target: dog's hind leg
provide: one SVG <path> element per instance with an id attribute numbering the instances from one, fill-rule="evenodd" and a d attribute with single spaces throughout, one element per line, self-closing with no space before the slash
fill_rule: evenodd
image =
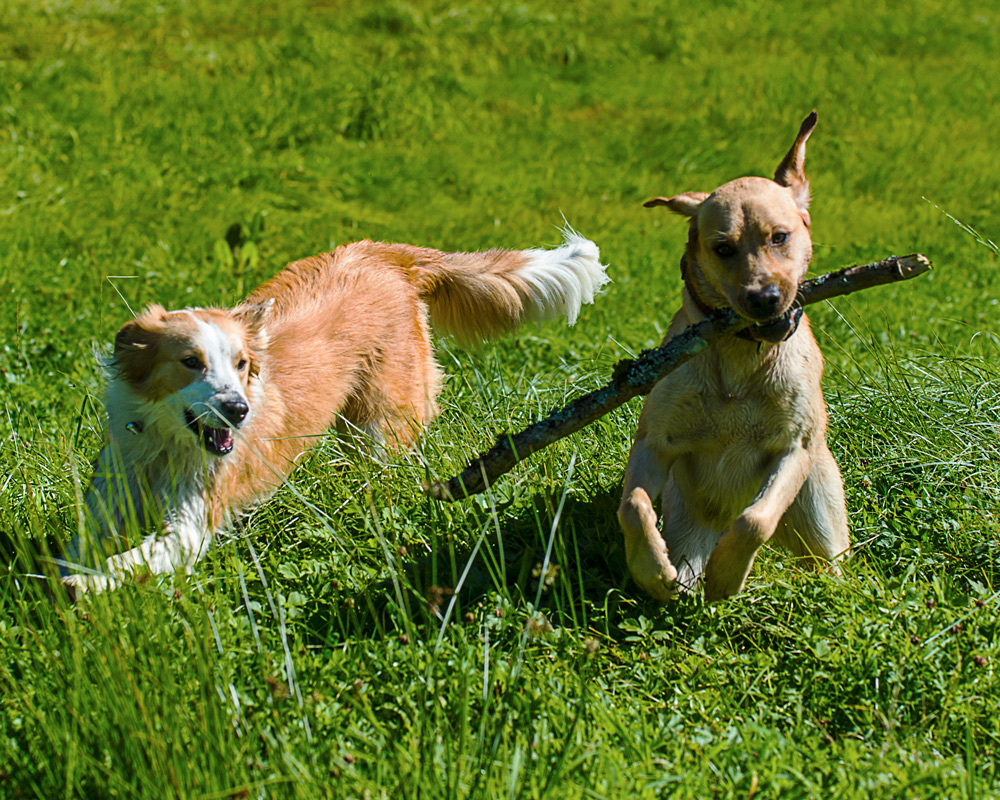
<path id="1" fill-rule="evenodd" d="M 410 449 L 425 428 L 438 414 L 436 400 L 442 381 L 441 372 L 434 360 L 425 311 L 416 298 L 412 298 L 413 304 L 409 315 L 393 331 L 393 346 L 380 353 L 377 368 L 369 366 L 361 372 L 352 395 L 341 412 L 342 427 L 353 428 L 363 433 L 376 454 Z"/>
<path id="2" fill-rule="evenodd" d="M 663 601 L 674 595 L 677 572 L 669 557 L 665 543 L 657 527 L 657 515 L 652 501 L 661 494 L 671 467 L 647 443 L 643 437 L 634 442 L 626 469 L 623 496 L 618 512 L 618 518 L 624 534 L 626 558 L 630 573 L 636 584 L 654 598 Z"/>
<path id="3" fill-rule="evenodd" d="M 839 468 L 825 444 L 816 455 L 811 471 L 799 494 L 783 518 L 773 539 L 774 543 L 788 548 L 793 554 L 807 560 L 818 568 L 827 567 L 838 573 L 836 562 L 850 555 L 850 544 L 843 487 Z"/>

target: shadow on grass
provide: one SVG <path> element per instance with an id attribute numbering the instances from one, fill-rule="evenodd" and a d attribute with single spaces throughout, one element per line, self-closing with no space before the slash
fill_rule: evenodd
<path id="1" fill-rule="evenodd" d="M 449 534 L 439 534 L 431 541 L 428 555 L 415 559 L 402 551 L 387 568 L 390 577 L 313 609 L 300 620 L 314 644 L 329 643 L 353 636 L 408 635 L 412 625 L 430 630 L 448 624 L 474 623 L 484 614 L 504 615 L 519 607 L 542 613 L 549 624 L 586 627 L 599 618 L 599 635 L 615 635 L 608 627 L 621 603 L 651 605 L 630 583 L 615 514 L 620 499 L 617 489 L 602 489 L 589 501 L 567 497 L 559 511 L 559 498 L 541 495 L 499 507 L 484 524 L 479 541 L 456 543 Z"/>

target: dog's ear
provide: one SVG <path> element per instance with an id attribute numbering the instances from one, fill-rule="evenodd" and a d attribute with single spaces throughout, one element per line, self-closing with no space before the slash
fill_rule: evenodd
<path id="1" fill-rule="evenodd" d="M 124 324 L 116 335 L 114 345 L 114 354 L 147 349 L 154 344 L 159 332 L 161 322 L 166 313 L 163 307 L 157 304 L 152 304 L 132 320 Z"/>
<path id="2" fill-rule="evenodd" d="M 233 310 L 233 315 L 247 326 L 253 336 L 265 336 L 265 325 L 270 311 L 274 303 L 274 297 L 261 301 L 239 306 Z"/>
<path id="3" fill-rule="evenodd" d="M 232 311 L 234 317 L 245 325 L 249 334 L 248 351 L 250 358 L 250 365 L 249 376 L 254 377 L 259 373 L 261 353 L 266 350 L 270 343 L 267 325 L 274 302 L 274 297 L 268 299 L 239 306 Z"/>
<path id="4" fill-rule="evenodd" d="M 804 171 L 804 166 L 806 151 L 806 142 L 816 125 L 817 121 L 817 114 L 814 109 L 802 123 L 796 139 L 775 172 L 774 181 L 780 185 L 790 188 L 794 199 L 808 226 L 809 223 L 808 208 L 810 200 L 809 183 Z"/>
<path id="5" fill-rule="evenodd" d="M 709 197 L 709 193 L 701 192 L 687 192 L 669 198 L 659 197 L 646 201 L 643 205 L 648 208 L 659 206 L 666 206 L 672 211 L 690 218 L 695 217 L 702 202 Z"/>
<path id="6" fill-rule="evenodd" d="M 270 312 L 274 303 L 274 297 L 268 299 L 239 306 L 233 310 L 233 316 L 245 325 L 249 334 L 249 339 L 247 343 L 247 351 L 249 362 L 248 377 L 252 379 L 257 378 L 260 372 L 261 358 L 262 352 L 266 350 L 269 344 L 269 339 L 266 327 Z"/>
<path id="7" fill-rule="evenodd" d="M 124 324 L 115 337 L 113 354 L 110 363 L 119 376 L 133 383 L 142 382 L 147 377 L 155 362 L 151 356 L 161 335 L 161 324 L 166 312 L 162 306 L 154 304 L 149 306 L 134 319 Z"/>

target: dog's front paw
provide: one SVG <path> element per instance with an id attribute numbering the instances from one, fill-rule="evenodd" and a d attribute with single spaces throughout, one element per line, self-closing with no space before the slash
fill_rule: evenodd
<path id="1" fill-rule="evenodd" d="M 745 581 L 745 576 L 741 578 L 734 578 L 734 576 L 720 576 L 717 571 L 706 570 L 704 582 L 704 600 L 710 603 L 725 599 L 739 593 L 743 588 Z"/>
<path id="2" fill-rule="evenodd" d="M 727 598 L 740 592 L 743 588 L 752 566 L 757 551 L 756 547 L 749 543 L 737 532 L 730 531 L 719 540 L 706 566 L 704 580 L 704 595 L 706 602 L 713 602 Z"/>
<path id="3" fill-rule="evenodd" d="M 117 586 L 117 581 L 105 575 L 75 573 L 60 578 L 70 598 L 71 602 L 76 603 L 86 593 L 98 593 L 113 589 Z"/>
<path id="4" fill-rule="evenodd" d="M 628 561 L 628 567 L 633 580 L 639 587 L 654 599 L 660 602 L 666 602 L 678 592 L 677 578 L 678 572 L 670 560 L 666 548 L 661 541 L 658 543 L 647 543 L 634 551 Z"/>

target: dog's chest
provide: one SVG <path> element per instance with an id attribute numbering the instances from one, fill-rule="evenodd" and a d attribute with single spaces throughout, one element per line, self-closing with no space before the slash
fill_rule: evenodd
<path id="1" fill-rule="evenodd" d="M 794 390 L 763 375 L 754 380 L 724 381 L 716 375 L 697 381 L 686 381 L 682 373 L 677 381 L 661 390 L 656 405 L 656 422 L 650 431 L 660 450 L 670 454 L 673 461 L 673 478 L 683 495 L 691 500 L 690 509 L 704 524 L 718 527 L 728 525 L 734 516 L 753 499 L 774 456 L 786 449 L 799 432 L 801 420 Z"/>
<path id="2" fill-rule="evenodd" d="M 789 421 L 784 405 L 771 398 L 733 390 L 720 393 L 708 392 L 694 395 L 679 404 L 677 418 L 681 425 L 671 425 L 668 435 L 673 447 L 683 452 L 707 456 L 710 460 L 726 461 L 736 458 L 743 460 L 759 461 L 759 455 L 783 448 L 789 439 Z"/>
<path id="3" fill-rule="evenodd" d="M 743 454 L 752 459 L 784 449 L 796 434 L 802 417 L 797 388 L 786 380 L 780 371 L 765 370 L 737 373 L 718 368 L 716 363 L 690 364 L 690 369 L 681 369 L 669 376 L 656 387 L 650 398 L 650 430 L 662 449 L 677 456 L 692 454 L 725 461 L 727 451 L 736 450 L 729 457 Z"/>

